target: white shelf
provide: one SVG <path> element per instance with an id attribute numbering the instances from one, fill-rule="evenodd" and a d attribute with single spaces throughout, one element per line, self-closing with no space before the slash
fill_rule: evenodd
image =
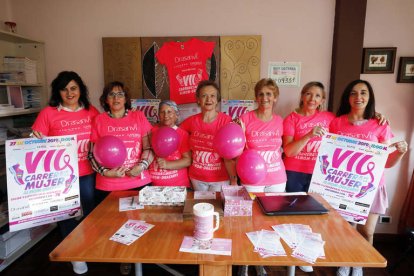
<path id="1" fill-rule="evenodd" d="M 40 108 L 30 108 L 28 109 L 20 109 L 9 111 L 11 110 L 7 110 L 1 111 L 0 109 L 0 118 L 3 117 L 7 117 L 19 115 L 22 115 L 36 113 L 40 111 Z"/>
<path id="2" fill-rule="evenodd" d="M 6 257 L 0 265 L 0 272 L 4 270 L 6 268 L 18 258 L 42 239 L 53 230 L 56 226 L 56 224 L 50 224 L 48 228 L 45 228 L 43 232 L 36 237 L 25 244 L 21 247 L 15 250 L 13 253 Z"/>
<path id="3" fill-rule="evenodd" d="M 0 86 L 14 86 L 31 87 L 42 87 L 43 85 L 44 84 L 36 83 L 32 83 L 34 84 L 28 83 L 13 83 L 7 82 L 9 83 L 0 83 Z"/>
<path id="4" fill-rule="evenodd" d="M 31 39 L 17 34 L 5 31 L 0 31 L 0 40 L 9 41 L 7 42 L 16 43 L 39 43 L 43 44 L 44 42 L 36 40 Z"/>

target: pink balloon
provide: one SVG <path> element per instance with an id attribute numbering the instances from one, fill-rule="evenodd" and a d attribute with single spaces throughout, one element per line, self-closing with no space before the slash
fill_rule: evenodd
<path id="1" fill-rule="evenodd" d="M 221 128 L 219 130 L 216 134 L 214 138 L 213 143 L 214 148 L 219 155 L 223 158 L 228 159 L 232 159 L 236 157 L 241 155 L 245 146 L 246 141 L 244 133 L 242 129 L 238 124 L 234 123 L 230 123 L 225 125 Z"/>
<path id="2" fill-rule="evenodd" d="M 168 156 L 175 152 L 178 148 L 179 144 L 179 138 L 178 133 L 174 129 L 170 127 L 164 126 L 165 127 L 161 127 L 153 133 L 151 140 L 152 147 L 156 155 L 163 158 Z"/>
<path id="3" fill-rule="evenodd" d="M 256 151 L 252 149 L 246 149 L 240 156 L 237 161 L 236 169 L 237 173 L 241 180 L 242 184 L 254 184 L 259 183 L 265 179 L 267 172 L 266 164 L 263 157 Z"/>
<path id="4" fill-rule="evenodd" d="M 127 155 L 127 151 L 123 141 L 116 137 L 108 135 L 109 136 L 104 136 L 99 139 L 95 144 L 93 149 L 93 153 L 95 158 L 98 162 L 101 165 L 108 168 L 116 168 L 121 166 L 125 161 Z"/>

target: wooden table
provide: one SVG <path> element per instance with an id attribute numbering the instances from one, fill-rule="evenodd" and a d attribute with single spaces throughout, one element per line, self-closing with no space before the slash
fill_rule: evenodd
<path id="1" fill-rule="evenodd" d="M 264 216 L 256 202 L 253 205 L 253 217 L 220 217 L 220 229 L 216 231 L 214 237 L 232 239 L 232 256 L 224 256 L 178 252 L 184 236 L 192 236 L 193 228 L 193 220 L 183 220 L 182 211 L 183 207 L 153 207 L 147 206 L 142 210 L 119 212 L 119 198 L 136 195 L 136 191 L 113 192 L 67 237 L 49 254 L 51 261 L 73 261 L 127 263 L 190 264 L 199 264 L 199 275 L 231 275 L 233 265 L 291 266 L 287 273 L 294 274 L 294 266 L 310 265 L 290 256 L 291 249 L 282 242 L 288 256 L 284 257 L 278 257 L 262 258 L 255 252 L 252 244 L 244 233 L 265 229 L 271 230 L 272 225 L 288 223 L 297 223 L 310 225 L 314 232 L 321 233 L 325 244 L 326 259 L 318 259 L 314 266 L 338 266 L 386 267 L 387 261 L 353 228 L 318 195 L 313 195 L 330 210 L 328 214 L 322 215 L 298 216 Z M 144 220 L 156 226 L 129 246 L 108 240 L 128 219 Z M 187 195 L 192 198 L 192 192 Z"/>

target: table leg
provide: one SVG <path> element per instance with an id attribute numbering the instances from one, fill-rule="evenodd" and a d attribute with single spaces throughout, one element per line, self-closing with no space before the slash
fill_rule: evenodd
<path id="1" fill-rule="evenodd" d="M 232 274 L 232 265 L 211 265 L 201 264 L 199 267 L 199 276 L 212 276 L 210 275 L 219 276 L 231 276 Z"/>
<path id="2" fill-rule="evenodd" d="M 135 276 L 143 276 L 142 265 L 142 263 L 135 263 Z"/>
<path id="3" fill-rule="evenodd" d="M 287 269 L 287 276 L 294 276 L 295 274 L 295 266 L 288 266 Z"/>

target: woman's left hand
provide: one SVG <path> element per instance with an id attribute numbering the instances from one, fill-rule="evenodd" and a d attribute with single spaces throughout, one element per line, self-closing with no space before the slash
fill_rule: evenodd
<path id="1" fill-rule="evenodd" d="M 157 163 L 159 168 L 162 169 L 168 169 L 168 161 L 163 158 L 157 158 L 156 161 Z"/>
<path id="2" fill-rule="evenodd" d="M 408 149 L 408 145 L 406 141 L 398 141 L 400 142 L 396 142 L 390 145 L 390 147 L 395 146 L 398 152 L 404 154 L 406 153 Z"/>
<path id="3" fill-rule="evenodd" d="M 379 124 L 382 125 L 389 124 L 389 121 L 383 114 L 379 113 L 376 112 L 375 116 L 377 119 Z"/>
<path id="4" fill-rule="evenodd" d="M 143 166 L 141 164 L 137 164 L 137 165 L 133 167 L 129 170 L 125 172 L 127 176 L 134 177 L 136 177 L 141 174 L 143 170 Z"/>

